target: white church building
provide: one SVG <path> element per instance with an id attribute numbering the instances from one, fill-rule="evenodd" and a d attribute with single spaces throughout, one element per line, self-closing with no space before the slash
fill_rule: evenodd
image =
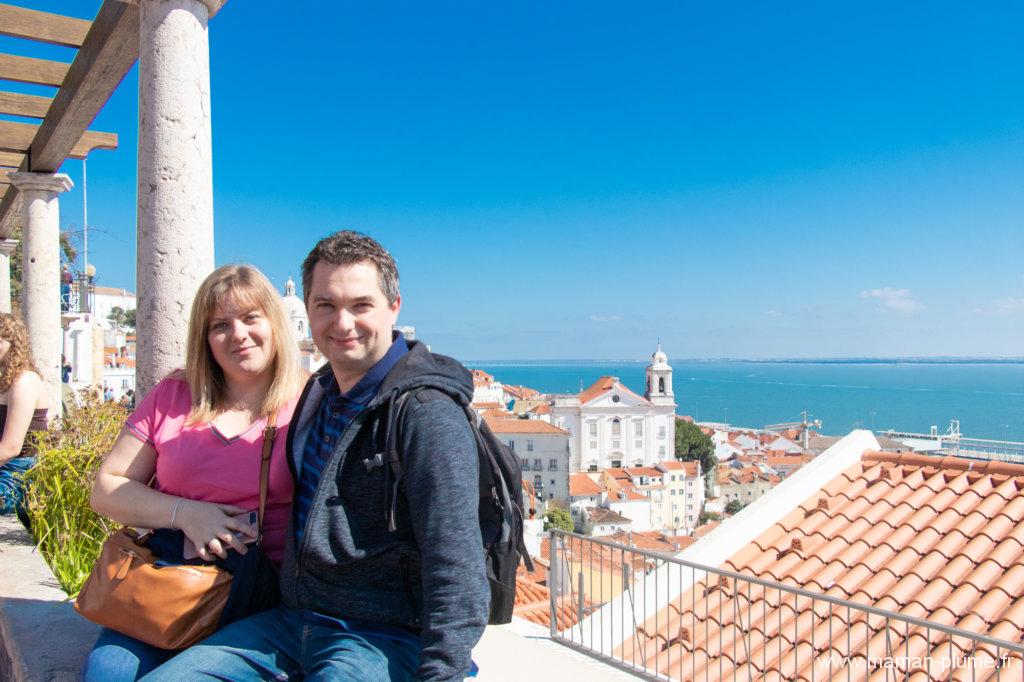
<path id="1" fill-rule="evenodd" d="M 644 396 L 640 396 L 622 384 L 616 376 L 604 376 L 579 394 L 555 395 L 551 406 L 551 423 L 570 433 L 570 465 L 573 471 L 593 471 L 615 467 L 652 467 L 661 461 L 674 459 L 675 419 L 676 406 L 672 386 L 672 369 L 659 344 L 646 370 L 647 386 Z"/>
<path id="2" fill-rule="evenodd" d="M 297 343 L 310 337 L 309 325 L 308 318 L 304 302 L 296 294 L 296 285 L 290 276 L 285 285 L 282 301 L 285 311 Z"/>

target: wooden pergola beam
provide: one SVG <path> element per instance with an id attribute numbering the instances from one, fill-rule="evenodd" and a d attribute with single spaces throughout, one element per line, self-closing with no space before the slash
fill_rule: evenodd
<path id="1" fill-rule="evenodd" d="M 69 69 L 70 65 L 66 63 L 0 53 L 0 79 L 33 84 L 53 86 L 61 86 Z"/>
<path id="2" fill-rule="evenodd" d="M 38 125 L 0 120 L 0 151 L 27 153 L 31 149 L 42 127 Z M 91 131 L 86 131 L 76 143 L 70 152 L 64 155 L 74 158 L 83 158 L 93 149 L 117 149 L 117 134 Z"/>
<path id="3" fill-rule="evenodd" d="M 0 151 L 0 167 L 19 168 L 25 157 L 25 154 L 11 152 Z"/>
<path id="4" fill-rule="evenodd" d="M 52 44 L 77 48 L 82 45 L 90 28 L 91 22 L 84 20 L 0 3 L 0 35 L 29 39 Z"/>
<path id="5" fill-rule="evenodd" d="M 63 85 L 58 91 L 32 145 L 30 159 L 32 172 L 55 172 L 87 132 L 88 127 L 138 59 L 139 45 L 139 7 L 116 0 L 104 0 L 87 36 L 68 72 Z M 0 207 L 0 222 L 5 213 Z"/>
<path id="6" fill-rule="evenodd" d="M 116 135 L 100 138 L 89 138 L 87 129 L 138 58 L 139 44 L 139 10 L 137 6 L 116 0 L 104 0 L 44 119 L 31 142 L 29 154 L 19 163 L 19 170 L 35 172 L 56 172 L 68 156 L 82 158 L 93 148 L 116 148 Z M 12 221 L 7 218 L 14 203 L 14 192 L 9 192 L 0 199 L 0 238 L 7 238 Z"/>
<path id="7" fill-rule="evenodd" d="M 52 98 L 26 94 L 0 91 L 0 114 L 3 114 L 44 119 L 52 102 Z"/>

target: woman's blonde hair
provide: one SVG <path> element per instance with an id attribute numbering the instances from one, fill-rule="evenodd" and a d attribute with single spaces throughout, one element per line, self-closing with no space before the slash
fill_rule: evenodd
<path id="1" fill-rule="evenodd" d="M 190 387 L 192 406 L 188 421 L 194 423 L 211 421 L 225 406 L 227 395 L 227 385 L 223 371 L 214 358 L 207 339 L 210 319 L 219 304 L 228 302 L 260 310 L 267 318 L 272 329 L 273 355 L 271 361 L 273 379 L 261 406 L 259 416 L 266 416 L 276 411 L 296 395 L 305 380 L 305 372 L 300 368 L 298 346 L 294 339 L 279 295 L 264 275 L 254 267 L 246 265 L 225 265 L 212 272 L 201 284 L 192 305 L 186 353 L 185 376 Z"/>
<path id="2" fill-rule="evenodd" d="M 7 392 L 16 379 L 25 371 L 39 373 L 32 360 L 26 325 L 20 319 L 9 313 L 0 313 L 0 337 L 10 343 L 10 347 L 0 364 L 0 392 Z"/>

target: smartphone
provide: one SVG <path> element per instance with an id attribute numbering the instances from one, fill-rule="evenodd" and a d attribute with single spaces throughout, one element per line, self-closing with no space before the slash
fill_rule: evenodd
<path id="1" fill-rule="evenodd" d="M 235 532 L 236 538 L 243 539 L 245 544 L 248 544 L 255 541 L 258 533 L 258 512 L 254 510 L 237 515 L 232 518 L 244 524 L 248 525 L 248 532 Z M 199 558 L 198 550 L 192 541 L 185 537 L 183 547 L 183 559 L 188 560 Z"/>

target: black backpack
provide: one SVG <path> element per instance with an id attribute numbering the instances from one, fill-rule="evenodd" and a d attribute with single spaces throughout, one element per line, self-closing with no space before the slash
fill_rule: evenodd
<path id="1" fill-rule="evenodd" d="M 503 624 L 511 622 L 515 599 L 517 570 L 521 559 L 532 572 L 534 567 L 525 546 L 523 532 L 523 503 L 521 462 L 508 446 L 498 439 L 479 415 L 466 403 L 458 401 L 465 412 L 477 444 L 480 474 L 479 519 L 488 580 L 491 592 L 489 624 Z M 405 404 L 418 390 L 414 389 L 399 396 L 395 401 L 391 413 L 384 454 L 395 478 L 388 490 L 388 508 L 386 514 L 390 531 L 396 531 L 395 516 L 399 488 L 402 478 L 402 466 L 397 425 L 402 423 Z"/>

